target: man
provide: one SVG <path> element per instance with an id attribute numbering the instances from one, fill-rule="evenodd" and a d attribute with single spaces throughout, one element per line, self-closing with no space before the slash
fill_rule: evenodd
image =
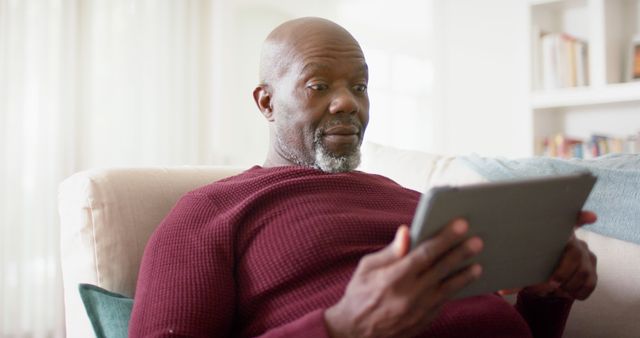
<path id="1" fill-rule="evenodd" d="M 156 231 L 147 245 L 139 276 L 130 331 L 132 337 L 206 336 L 411 337 L 560 337 L 573 299 L 586 299 L 596 286 L 595 259 L 584 243 L 572 237 L 550 282 L 520 291 L 515 308 L 494 294 L 450 301 L 452 295 L 482 274 L 482 267 L 475 264 L 450 275 L 459 264 L 482 251 L 481 238 L 464 239 L 469 226 L 463 219 L 453 220 L 435 237 L 409 252 L 408 225 L 420 195 L 380 176 L 354 171 L 360 160 L 359 148 L 368 122 L 367 65 L 357 41 L 339 25 L 320 18 L 303 18 L 281 24 L 267 37 L 261 57 L 259 85 L 253 92 L 256 104 L 270 125 L 270 148 L 263 167 L 256 166 L 241 174 L 185 194 Z M 594 222 L 595 215 L 584 211 L 577 223 Z"/>

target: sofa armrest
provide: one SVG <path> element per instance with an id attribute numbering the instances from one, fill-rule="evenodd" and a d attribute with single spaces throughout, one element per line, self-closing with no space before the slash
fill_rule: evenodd
<path id="1" fill-rule="evenodd" d="M 93 337 L 93 331 L 78 292 L 78 283 L 89 283 L 131 297 L 134 293 L 140 263 L 147 240 L 156 227 L 183 194 L 200 186 L 240 172 L 241 168 L 213 167 L 184 167 L 127 168 L 85 171 L 71 176 L 60 184 L 59 201 L 61 248 L 61 258 L 64 292 L 67 337 Z"/>
<path id="2" fill-rule="evenodd" d="M 607 337 L 626 338 L 640 337 L 640 322 L 637 317 L 640 312 L 640 288 L 638 282 L 640 278 L 640 265 L 638 261 L 640 257 L 640 245 L 601 235 L 585 229 L 580 229 L 576 232 L 578 237 L 586 242 L 597 257 L 598 284 L 594 292 L 587 300 L 575 302 L 568 320 L 564 337 L 571 338 Z"/>

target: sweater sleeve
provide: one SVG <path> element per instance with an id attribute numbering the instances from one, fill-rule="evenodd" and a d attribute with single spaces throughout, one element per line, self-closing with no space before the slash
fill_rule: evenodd
<path id="1" fill-rule="evenodd" d="M 231 332 L 235 301 L 235 287 L 233 271 L 233 260 L 232 231 L 216 213 L 215 206 L 204 196 L 186 195 L 176 205 L 155 231 L 146 246 L 141 265 L 137 283 L 133 310 L 129 328 L 129 337 L 195 337 L 228 336 Z"/>
<path id="2" fill-rule="evenodd" d="M 182 198 L 153 234 L 146 247 L 139 274 L 129 332 L 129 337 L 228 337 L 233 334 L 232 327 L 236 301 L 235 294 L 233 244 L 233 233 L 222 217 L 217 217 L 213 204 L 203 197 L 188 195 Z M 300 336 L 314 338 L 329 338 L 324 321 L 324 308 L 311 312 L 291 322 L 263 333 L 262 337 L 269 338 Z"/>
<path id="3" fill-rule="evenodd" d="M 542 297 L 534 295 L 521 291 L 518 295 L 517 301 L 515 307 L 528 324 L 535 338 L 561 338 L 563 334 L 566 322 L 570 312 L 573 301 L 568 299 L 555 297 Z"/>
<path id="4" fill-rule="evenodd" d="M 324 309 L 320 309 L 309 313 L 306 315 L 294 321 L 279 327 L 271 329 L 259 337 L 266 338 L 303 337 L 314 338 L 330 338 L 324 320 Z"/>

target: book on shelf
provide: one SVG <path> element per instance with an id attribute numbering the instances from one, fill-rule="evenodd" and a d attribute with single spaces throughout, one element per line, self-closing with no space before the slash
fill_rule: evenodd
<path id="1" fill-rule="evenodd" d="M 631 80 L 640 80 L 640 33 L 633 38 L 632 43 L 632 49 L 630 57 L 631 61 L 631 69 L 630 73 L 631 77 Z"/>
<path id="2" fill-rule="evenodd" d="M 545 33 L 535 26 L 532 33 L 533 35 L 532 54 L 534 69 L 533 80 L 534 78 L 534 87 L 545 90 L 551 90 L 560 88 L 584 86 L 588 85 L 588 46 L 587 42 L 565 33 Z"/>
<path id="3" fill-rule="evenodd" d="M 543 151 L 543 156 L 563 158 L 567 159 L 574 158 L 589 159 L 612 153 L 640 153 L 640 131 L 638 133 L 624 137 L 615 137 L 604 135 L 595 134 L 587 139 L 574 138 L 563 134 L 557 134 L 553 136 L 547 137 L 542 141 Z"/>

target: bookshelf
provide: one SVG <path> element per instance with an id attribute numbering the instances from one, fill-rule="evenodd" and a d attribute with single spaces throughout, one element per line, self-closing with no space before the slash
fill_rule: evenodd
<path id="1" fill-rule="evenodd" d="M 530 95 L 527 120 L 530 126 L 531 153 L 535 155 L 559 155 L 545 147 L 545 138 L 548 145 L 559 138 L 583 141 L 582 147 L 587 147 L 593 135 L 599 135 L 624 144 L 624 148 L 614 147 L 613 151 L 640 152 L 640 81 L 634 79 L 632 45 L 640 35 L 640 0 L 528 0 Z M 597 154 L 591 153 L 586 158 Z"/>

